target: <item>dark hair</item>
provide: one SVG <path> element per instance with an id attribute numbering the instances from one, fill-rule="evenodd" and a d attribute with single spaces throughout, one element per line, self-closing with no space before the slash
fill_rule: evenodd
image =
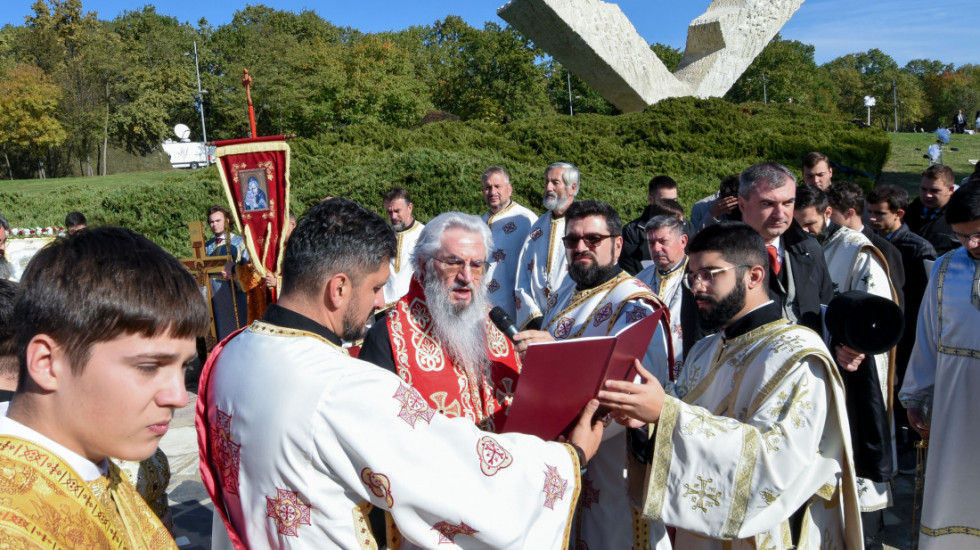
<path id="1" fill-rule="evenodd" d="M 657 200 L 652 204 L 650 206 L 649 212 L 651 216 L 664 215 L 669 215 L 679 218 L 683 216 L 684 212 L 683 208 L 677 200 L 662 198 Z"/>
<path id="2" fill-rule="evenodd" d="M 68 214 L 65 219 L 65 223 L 66 227 L 72 227 L 80 225 L 86 225 L 87 223 L 86 217 L 82 213 L 77 211 L 73 211 Z"/>
<path id="3" fill-rule="evenodd" d="M 719 198 L 733 197 L 737 197 L 740 183 L 740 174 L 731 174 L 722 179 L 719 186 Z"/>
<path id="4" fill-rule="evenodd" d="M 968 223 L 980 219 L 980 182 L 970 182 L 959 187 L 952 195 L 948 203 L 945 215 L 947 223 L 952 224 Z"/>
<path id="5" fill-rule="evenodd" d="M 866 200 L 870 204 L 887 203 L 889 210 L 894 213 L 900 210 L 906 211 L 909 203 L 909 195 L 907 191 L 895 185 L 889 184 L 884 184 L 878 186 L 869 193 Z"/>
<path id="6" fill-rule="evenodd" d="M 822 161 L 827 163 L 828 167 L 830 167 L 830 161 L 827 155 L 823 153 L 819 152 L 811 152 L 805 156 L 802 163 L 804 168 L 814 168 L 818 163 Z"/>
<path id="7" fill-rule="evenodd" d="M 14 308 L 17 295 L 17 284 L 5 279 L 0 279 L 0 357 L 16 355 L 17 351 L 17 346 L 15 337 L 16 327 L 14 312 Z"/>
<path id="8" fill-rule="evenodd" d="M 208 210 L 208 218 L 215 213 L 220 212 L 224 215 L 226 221 L 231 221 L 231 213 L 229 209 L 220 205 L 212 205 Z"/>
<path id="9" fill-rule="evenodd" d="M 741 198 L 748 199 L 757 184 L 765 183 L 769 189 L 776 189 L 788 184 L 795 185 L 796 181 L 795 176 L 784 166 L 777 163 L 766 162 L 756 164 L 751 166 L 740 174 L 739 195 Z"/>
<path id="10" fill-rule="evenodd" d="M 707 226 L 694 236 L 688 245 L 688 254 L 704 252 L 718 252 L 727 261 L 735 265 L 761 266 L 765 268 L 768 278 L 768 258 L 765 242 L 761 236 L 748 225 L 741 222 L 729 222 L 725 221 Z"/>
<path id="11" fill-rule="evenodd" d="M 4 230 L 9 232 L 11 228 L 10 227 L 9 223 L 1 214 L 0 216 L 0 225 Z"/>
<path id="12" fill-rule="evenodd" d="M 922 177 L 931 181 L 935 181 L 943 184 L 947 186 L 953 186 L 955 182 L 954 174 L 951 168 L 945 165 L 932 165 L 922 173 Z"/>
<path id="13" fill-rule="evenodd" d="M 656 191 L 662 189 L 676 189 L 678 186 L 675 180 L 666 175 L 660 175 L 651 179 L 648 184 L 648 193 L 652 194 Z"/>
<path id="14" fill-rule="evenodd" d="M 574 201 L 565 213 L 566 223 L 566 227 L 574 220 L 581 219 L 590 216 L 598 216 L 603 217 L 606 223 L 606 228 L 609 234 L 613 236 L 622 236 L 622 222 L 620 217 L 614 208 L 604 202 L 592 200 Z"/>
<path id="15" fill-rule="evenodd" d="M 122 334 L 138 334 L 148 338 L 166 334 L 179 339 L 203 336 L 209 328 L 208 308 L 195 279 L 179 261 L 147 238 L 128 229 L 112 227 L 100 227 L 77 233 L 71 238 L 53 241 L 34 256 L 22 276 L 14 313 L 17 320 L 16 339 L 20 364 L 19 392 L 23 389 L 26 377 L 26 351 L 29 343 L 37 334 L 46 334 L 64 348 L 73 373 L 80 373 L 88 361 L 92 344 L 113 339 Z"/>
<path id="16" fill-rule="evenodd" d="M 813 207 L 819 212 L 825 211 L 828 206 L 828 201 L 827 194 L 823 191 L 815 186 L 809 185 L 801 185 L 796 188 L 795 205 L 795 210 L 800 211 L 809 207 Z"/>
<path id="17" fill-rule="evenodd" d="M 833 183 L 826 191 L 827 199 L 831 207 L 842 212 L 852 208 L 859 217 L 864 211 L 865 200 L 863 191 L 859 185 L 853 182 L 844 180 Z"/>
<path id="18" fill-rule="evenodd" d="M 406 188 L 398 186 L 388 190 L 383 194 L 382 199 L 384 204 L 390 203 L 398 199 L 403 199 L 406 204 L 412 204 L 411 196 Z"/>
<path id="19" fill-rule="evenodd" d="M 376 270 L 397 253 L 397 239 L 393 231 L 381 217 L 349 199 L 333 198 L 316 204 L 305 213 L 288 240 L 284 257 L 282 295 L 297 293 L 311 295 L 320 291 L 324 281 L 336 274 L 343 273 L 356 280 L 368 273 Z"/>

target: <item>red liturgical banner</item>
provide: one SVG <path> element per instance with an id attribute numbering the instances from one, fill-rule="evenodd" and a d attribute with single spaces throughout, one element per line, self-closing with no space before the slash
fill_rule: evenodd
<path id="1" fill-rule="evenodd" d="M 284 244 L 281 238 L 283 227 L 289 222 L 289 147 L 283 135 L 257 138 L 220 141 L 215 143 L 219 172 L 232 212 L 236 228 L 242 233 L 255 270 L 263 277 L 268 273 L 280 273 Z"/>

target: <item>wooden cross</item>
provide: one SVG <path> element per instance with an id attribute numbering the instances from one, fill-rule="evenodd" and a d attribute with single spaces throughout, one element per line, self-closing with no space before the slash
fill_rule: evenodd
<path id="1" fill-rule="evenodd" d="M 206 256 L 203 223 L 198 221 L 188 223 L 193 256 L 179 260 L 197 280 L 198 285 L 206 289 L 207 304 L 210 315 L 210 329 L 212 338 L 216 338 L 216 331 L 214 321 L 214 314 L 212 306 L 212 291 L 209 279 L 215 274 L 220 275 L 225 269 L 227 264 L 234 261 L 230 255 Z"/>

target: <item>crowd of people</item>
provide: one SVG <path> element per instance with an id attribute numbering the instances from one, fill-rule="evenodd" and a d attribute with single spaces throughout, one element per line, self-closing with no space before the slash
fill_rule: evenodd
<path id="1" fill-rule="evenodd" d="M 175 410 L 188 402 L 183 375 L 212 324 L 218 338 L 200 374 L 197 413 L 202 479 L 214 505 L 213 548 L 622 548 L 881 548 L 882 511 L 893 504 L 891 483 L 921 439 L 930 442 L 918 544 L 925 549 L 968 548 L 980 538 L 976 501 L 980 486 L 967 449 L 977 439 L 979 350 L 972 323 L 980 320 L 980 177 L 956 187 L 950 168 L 936 165 L 923 172 L 918 199 L 896 186 L 879 185 L 866 195 L 857 183 L 836 179 L 829 157 L 813 152 L 801 161 L 802 182 L 779 163 L 759 163 L 719 181 L 719 191 L 694 204 L 687 220 L 673 179 L 664 174 L 649 180 L 646 208 L 630 222 L 605 202 L 578 198 L 586 179 L 576 166 L 560 161 L 544 168 L 541 217 L 514 201 L 508 172 L 494 165 L 482 174 L 483 213 L 436 212 L 425 225 L 416 219 L 410 191 L 396 186 L 379 198 L 387 220 L 347 198 L 326 198 L 289 225 L 281 273 L 243 284 L 250 260 L 243 239 L 229 230 L 230 212 L 219 205 L 209 209 L 206 254 L 221 262 L 204 291 L 180 262 L 145 238 L 123 228 L 94 227 L 72 213 L 69 233 L 38 252 L 18 282 L 0 284 L 0 383 L 10 404 L 0 422 L 0 539 L 64 548 L 174 548 L 165 502 L 166 458 L 157 448 Z M 634 358 L 635 378 L 606 381 L 556 442 L 506 429 L 529 347 L 619 334 L 655 313 L 662 317 L 644 354 Z M 892 307 L 905 326 L 885 350 L 868 351 L 874 338 L 826 313 L 833 306 Z M 252 291 L 275 287 L 278 299 L 257 309 Z M 10 226 L 0 217 L 0 252 Z"/>

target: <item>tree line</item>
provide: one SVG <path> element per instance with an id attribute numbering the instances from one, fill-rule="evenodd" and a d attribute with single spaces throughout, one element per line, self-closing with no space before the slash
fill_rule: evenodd
<path id="1" fill-rule="evenodd" d="M 193 139 L 200 139 L 200 109 L 204 110 L 209 140 L 245 137 L 249 132 L 242 78 L 246 66 L 253 78 L 252 93 L 259 135 L 294 133 L 308 138 L 365 122 L 405 129 L 444 119 L 503 123 L 556 114 L 619 114 L 614 107 L 513 28 L 488 21 L 481 29 L 469 25 L 457 16 L 395 32 L 369 33 L 331 24 L 312 11 L 290 12 L 255 4 L 235 13 L 230 22 L 215 28 L 202 18 L 195 26 L 158 13 L 151 4 L 106 21 L 83 9 L 81 0 L 38 0 L 23 25 L 0 28 L 0 142 L 8 178 L 105 174 L 109 147 L 142 155 L 156 150 L 178 122 L 191 127 Z M 877 96 L 879 106 L 872 110 L 872 125 L 893 130 L 895 97 L 901 130 L 946 126 L 958 108 L 970 118 L 980 107 L 980 65 L 958 66 L 934 60 L 916 59 L 902 67 L 879 49 L 844 56 L 817 66 L 813 46 L 776 37 L 725 96 L 734 103 L 759 101 L 800 103 L 830 117 L 865 120 L 864 95 Z M 656 43 L 651 47 L 672 71 L 683 57 L 678 49 Z M 198 95 L 194 53 L 195 45 L 203 95 Z"/>

